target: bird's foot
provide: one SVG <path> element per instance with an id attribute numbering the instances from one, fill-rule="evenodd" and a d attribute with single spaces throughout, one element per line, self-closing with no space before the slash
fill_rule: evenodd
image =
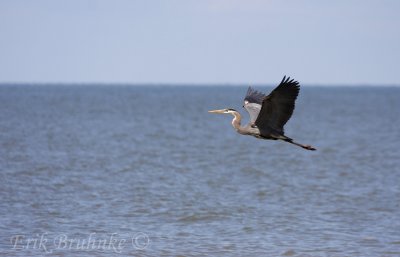
<path id="1" fill-rule="evenodd" d="M 316 149 L 310 145 L 304 145 L 303 148 L 309 150 L 315 151 Z"/>

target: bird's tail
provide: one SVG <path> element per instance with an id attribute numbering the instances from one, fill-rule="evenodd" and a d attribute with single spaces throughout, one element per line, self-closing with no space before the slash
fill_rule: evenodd
<path id="1" fill-rule="evenodd" d="M 303 148 L 304 149 L 314 151 L 317 149 L 315 148 L 310 145 L 306 145 L 295 142 L 293 139 L 283 135 L 281 135 L 276 139 L 280 139 L 287 142 L 298 146 Z"/>

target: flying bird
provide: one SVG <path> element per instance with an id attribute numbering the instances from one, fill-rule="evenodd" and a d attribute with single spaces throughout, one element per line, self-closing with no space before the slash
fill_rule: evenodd
<path id="1" fill-rule="evenodd" d="M 298 82 L 288 77 L 284 76 L 279 85 L 267 96 L 249 87 L 246 95 L 244 99 L 244 107 L 250 115 L 250 122 L 245 126 L 241 127 L 241 116 L 239 112 L 233 109 L 225 109 L 208 111 L 211 113 L 222 114 L 232 114 L 234 117 L 232 121 L 233 126 L 237 132 L 243 135 L 250 135 L 260 139 L 277 140 L 281 140 L 298 146 L 308 150 L 317 150 L 313 147 L 295 142 L 292 138 L 285 136 L 284 131 L 284 126 L 292 115 L 295 107 L 295 101 L 299 93 L 300 87 Z"/>

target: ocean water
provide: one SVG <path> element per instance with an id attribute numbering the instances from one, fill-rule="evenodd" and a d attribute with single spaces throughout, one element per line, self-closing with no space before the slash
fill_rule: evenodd
<path id="1" fill-rule="evenodd" d="M 400 88 L 380 87 L 303 87 L 293 116 L 286 126 L 286 134 L 300 142 L 315 146 L 319 150 L 310 152 L 284 142 L 266 141 L 237 134 L 231 126 L 231 116 L 208 114 L 208 109 L 235 108 L 248 118 L 241 104 L 246 87 L 123 86 L 101 85 L 76 86 L 60 85 L 2 85 L 0 92 L 0 256 L 305 256 L 400 256 Z M 272 88 L 259 88 L 267 93 Z"/>

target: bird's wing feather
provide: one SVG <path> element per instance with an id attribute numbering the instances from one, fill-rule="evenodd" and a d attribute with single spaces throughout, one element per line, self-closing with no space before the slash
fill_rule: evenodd
<path id="1" fill-rule="evenodd" d="M 262 104 L 262 102 L 266 95 L 260 92 L 255 90 L 251 87 L 249 87 L 245 97 L 244 100 L 244 101 L 248 101 L 250 103 L 256 103 L 260 105 Z"/>
<path id="2" fill-rule="evenodd" d="M 250 123 L 253 124 L 254 124 L 258 116 L 261 109 L 261 105 L 256 103 L 248 103 L 244 105 L 245 110 L 246 109 L 250 116 Z"/>
<path id="3" fill-rule="evenodd" d="M 284 131 L 283 127 L 290 118 L 292 114 L 295 107 L 295 101 L 299 93 L 300 88 L 298 82 L 285 76 L 279 85 L 267 96 L 263 100 L 261 109 L 255 123 L 260 130 L 261 134 L 267 136 L 278 133 L 278 134 L 283 135 Z"/>
<path id="4" fill-rule="evenodd" d="M 249 114 L 250 116 L 250 124 L 254 124 L 258 116 L 261 109 L 261 105 L 263 100 L 266 96 L 262 93 L 253 89 L 252 87 L 249 87 L 245 97 L 243 102 L 245 102 L 243 106 Z"/>

